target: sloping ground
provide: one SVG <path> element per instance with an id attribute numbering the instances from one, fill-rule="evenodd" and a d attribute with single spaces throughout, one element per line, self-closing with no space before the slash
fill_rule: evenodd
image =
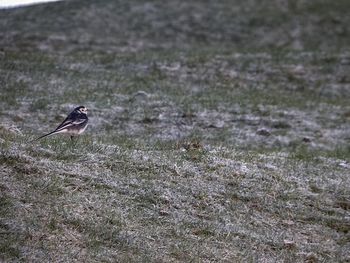
<path id="1" fill-rule="evenodd" d="M 60 3 L 0 11 L 0 261 L 9 262 L 335 262 L 350 262 L 349 230 L 350 110 L 350 64 L 347 1 L 248 1 L 192 2 L 173 1 L 167 4 L 162 1 L 65 1 Z M 57 136 L 33 143 L 27 141 L 54 128 L 73 107 L 82 104 L 89 108 L 90 125 L 85 135 L 73 144 L 68 138 Z"/>
<path id="2" fill-rule="evenodd" d="M 73 49 L 84 50 L 95 50 L 126 51 L 155 48 L 200 48 L 213 45 L 217 49 L 226 47 L 250 50 L 277 48 L 303 50 L 337 50 L 348 49 L 349 27 L 350 20 L 348 13 L 350 5 L 347 0 L 331 1 L 327 0 L 305 1 L 273 1 L 269 0 L 257 1 L 192 1 L 141 1 L 137 0 L 125 1 L 76 1 L 72 0 L 51 4 L 21 8 L 14 10 L 1 10 L 0 33 L 0 43 L 8 48 L 35 49 L 66 52 Z"/>
<path id="3" fill-rule="evenodd" d="M 303 161 L 284 154 L 259 154 L 243 152 L 208 146 L 204 148 L 186 150 L 168 147 L 153 149 L 149 147 L 141 149 L 98 144 L 86 139 L 73 147 L 56 140 L 35 147 L 20 143 L 9 148 L 2 156 L 2 233 L 1 251 L 6 260 L 47 261 L 61 261 L 160 262 L 263 261 L 347 261 L 349 256 L 348 230 L 350 225 L 347 220 L 349 205 L 347 165 L 338 160 L 330 159 Z"/>

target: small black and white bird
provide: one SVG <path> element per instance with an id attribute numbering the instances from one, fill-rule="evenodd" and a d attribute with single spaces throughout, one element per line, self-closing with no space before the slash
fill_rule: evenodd
<path id="1" fill-rule="evenodd" d="M 75 108 L 59 126 L 53 131 L 47 134 L 40 136 L 33 141 L 41 139 L 50 135 L 58 134 L 63 133 L 67 134 L 71 136 L 71 140 L 75 136 L 80 134 L 84 132 L 88 124 L 87 108 L 84 106 L 80 106 Z"/>

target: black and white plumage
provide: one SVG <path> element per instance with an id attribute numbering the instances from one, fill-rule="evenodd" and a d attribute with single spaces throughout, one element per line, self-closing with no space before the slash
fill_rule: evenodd
<path id="1" fill-rule="evenodd" d="M 84 132 L 88 124 L 87 109 L 87 108 L 83 106 L 78 106 L 80 107 L 75 108 L 59 126 L 53 131 L 47 134 L 40 136 L 34 140 L 38 140 L 45 137 L 56 134 L 64 133 L 70 135 L 72 139 L 75 135 L 78 135 Z"/>

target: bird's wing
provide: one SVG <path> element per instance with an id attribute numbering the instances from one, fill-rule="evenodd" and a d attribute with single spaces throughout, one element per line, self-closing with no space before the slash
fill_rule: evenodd
<path id="1" fill-rule="evenodd" d="M 72 122 L 72 118 L 71 120 L 68 116 L 55 130 L 57 130 L 66 125 Z"/>
<path id="2" fill-rule="evenodd" d="M 81 124 L 87 121 L 87 119 L 85 118 L 78 118 L 73 120 L 71 119 L 67 119 L 56 128 L 55 132 L 63 130 L 73 126 Z"/>
<path id="3" fill-rule="evenodd" d="M 53 131 L 49 133 L 39 137 L 29 142 L 32 142 L 48 136 L 51 135 L 62 132 L 63 130 L 68 128 L 72 126 L 78 125 L 88 121 L 88 119 L 84 118 L 78 118 L 80 119 L 70 120 L 65 120 L 58 128 Z"/>
<path id="4" fill-rule="evenodd" d="M 68 125 L 71 125 L 72 123 L 76 124 L 80 124 L 81 123 L 86 119 L 87 119 L 85 115 L 84 117 L 83 115 L 78 113 L 74 111 L 67 116 L 67 118 L 55 129 L 58 130 L 59 130 Z"/>
<path id="5" fill-rule="evenodd" d="M 75 120 L 77 116 L 75 116 L 77 115 L 73 112 L 69 114 L 66 118 L 55 130 L 57 130 L 66 125 L 72 122 L 72 120 Z"/>

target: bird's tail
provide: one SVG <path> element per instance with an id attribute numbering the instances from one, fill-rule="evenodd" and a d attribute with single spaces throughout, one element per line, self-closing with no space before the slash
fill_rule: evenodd
<path id="1" fill-rule="evenodd" d="M 30 143 L 41 139 L 43 138 L 54 134 L 58 132 L 56 131 L 57 130 L 53 131 L 47 134 L 41 136 L 37 138 L 30 141 L 29 140 Z"/>

